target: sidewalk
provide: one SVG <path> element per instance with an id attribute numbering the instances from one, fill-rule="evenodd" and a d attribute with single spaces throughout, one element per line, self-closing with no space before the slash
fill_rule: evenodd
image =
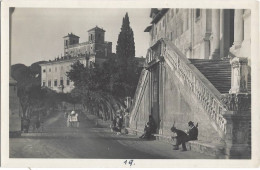
<path id="1" fill-rule="evenodd" d="M 162 141 L 154 140 L 147 140 L 139 139 L 139 136 L 131 134 L 127 134 L 116 135 L 116 133 L 115 132 L 111 132 L 109 127 L 110 125 L 110 121 L 104 121 L 100 119 L 99 119 L 94 115 L 87 115 L 87 119 L 91 121 L 93 121 L 93 123 L 97 123 L 97 127 L 99 127 L 106 131 L 106 135 L 109 136 L 120 143 L 121 144 L 127 147 L 129 147 L 135 150 L 137 150 L 149 153 L 155 155 L 160 155 L 160 156 L 165 158 L 166 159 L 217 159 L 213 156 L 209 156 L 201 153 L 190 151 L 182 152 L 180 148 L 180 150 L 172 150 L 173 147 L 168 143 Z"/>

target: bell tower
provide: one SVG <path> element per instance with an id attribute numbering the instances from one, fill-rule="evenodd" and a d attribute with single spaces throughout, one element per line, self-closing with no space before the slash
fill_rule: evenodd
<path id="1" fill-rule="evenodd" d="M 72 33 L 67 33 L 69 34 L 63 37 L 64 39 L 64 55 L 67 55 L 67 51 L 70 45 L 78 44 L 79 42 L 79 38 L 81 38 L 77 36 Z"/>
<path id="2" fill-rule="evenodd" d="M 99 26 L 97 26 L 93 28 L 89 30 L 88 29 L 89 41 L 91 43 L 98 43 L 102 44 L 104 43 L 105 35 L 105 30 L 102 30 L 104 29 L 97 27 Z"/>

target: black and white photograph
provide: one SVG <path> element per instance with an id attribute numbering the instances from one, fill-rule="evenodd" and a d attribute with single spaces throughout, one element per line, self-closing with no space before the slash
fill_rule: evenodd
<path id="1" fill-rule="evenodd" d="M 182 6 L 180 0 L 175 7 L 174 2 L 144 4 L 134 7 L 132 3 L 122 3 L 122 7 L 103 1 L 88 6 L 86 1 L 76 4 L 71 1 L 71 6 L 57 6 L 57 0 L 52 7 L 35 3 L 31 6 L 8 4 L 6 0 L 2 17 L 8 16 L 6 36 L 8 40 L 6 51 L 2 53 L 2 80 L 1 135 L 1 149 L 5 150 L 1 156 L 2 165 L 10 166 L 12 161 L 18 161 L 20 166 L 33 167 L 29 162 L 46 160 L 63 167 L 71 161 L 98 160 L 95 167 L 106 167 L 100 160 L 119 162 L 115 167 L 141 167 L 140 161 L 145 161 L 144 167 L 158 167 L 161 161 L 170 162 L 168 167 L 174 167 L 174 160 L 182 160 L 187 163 L 194 160 L 197 166 L 208 167 L 201 162 L 215 161 L 216 167 L 223 167 L 217 162 L 223 160 L 248 161 L 248 167 L 260 165 L 253 162 L 260 149 L 254 149 L 253 144 L 259 136 L 257 130 L 251 127 L 260 120 L 251 97 L 258 93 L 252 84 L 258 82 L 253 74 L 253 69 L 259 61 L 258 50 L 253 50 L 259 37 L 258 32 L 259 14 L 254 5 L 260 5 L 253 1 L 241 1 L 240 6 L 224 5 L 222 7 L 199 4 Z M 3 95 L 8 98 L 3 104 Z M 51 167 L 47 163 L 41 167 Z M 76 163 L 70 166 L 79 167 Z M 240 167 L 237 163 L 232 167 Z"/>

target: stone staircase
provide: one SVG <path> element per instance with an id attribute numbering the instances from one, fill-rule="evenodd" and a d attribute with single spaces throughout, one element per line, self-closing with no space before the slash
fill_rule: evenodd
<path id="1" fill-rule="evenodd" d="M 208 79 L 221 94 L 226 93 L 228 93 L 231 87 L 231 67 L 229 59 L 221 60 L 216 60 L 196 59 L 189 59 L 194 66 Z"/>
<path id="2" fill-rule="evenodd" d="M 223 94 L 228 94 L 231 87 L 231 69 L 230 59 L 217 60 L 201 59 L 187 59 L 184 55 L 175 45 L 168 41 L 163 39 L 161 42 L 161 53 L 159 56 L 164 56 L 165 65 L 170 68 L 172 73 L 174 73 L 179 80 L 187 90 L 189 89 L 197 98 L 200 103 L 207 112 L 213 126 L 221 137 L 225 136 L 226 130 L 225 123 L 225 119 L 223 116 L 227 110 L 227 109 L 221 98 Z M 191 141 L 187 143 L 187 147 L 192 150 L 210 155 L 214 155 L 220 158 L 226 158 L 225 149 L 225 144 L 221 142 L 217 143 L 211 141 L 201 140 L 196 141 Z M 134 104 L 131 110 L 131 118 L 134 125 L 136 120 L 138 108 L 138 103 L 140 102 L 141 90 L 144 86 L 144 81 L 145 77 L 143 74 L 140 78 L 138 87 L 135 96 Z M 168 143 L 172 142 L 169 134 L 155 134 L 156 139 L 165 141 Z M 136 127 L 130 126 L 129 132 L 136 134 L 140 133 Z M 248 89 L 251 93 L 251 77 L 248 77 Z M 249 141 L 249 145 L 251 145 L 251 141 Z"/>
<path id="3" fill-rule="evenodd" d="M 189 59 L 194 66 L 208 79 L 221 94 L 229 93 L 229 91 L 231 87 L 231 66 L 230 61 L 229 59 L 219 60 L 199 59 Z M 251 92 L 251 78 L 249 75 L 248 80 L 248 91 Z"/>

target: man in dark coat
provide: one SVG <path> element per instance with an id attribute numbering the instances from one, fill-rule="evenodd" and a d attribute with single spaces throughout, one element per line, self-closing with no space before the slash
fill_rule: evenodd
<path id="1" fill-rule="evenodd" d="M 182 144 L 183 151 L 184 151 L 188 150 L 186 148 L 185 142 L 187 141 L 188 137 L 188 136 L 184 131 L 177 129 L 173 126 L 171 129 L 172 132 L 176 133 L 177 136 L 171 138 L 176 139 L 176 145 L 172 145 L 174 146 L 173 150 L 177 150 L 179 149 L 179 145 Z"/>
<path id="2" fill-rule="evenodd" d="M 149 139 L 151 138 L 153 133 L 156 133 L 156 125 L 154 120 L 152 116 L 150 114 L 149 119 L 149 120 L 146 124 L 144 130 L 144 134 L 143 134 L 138 138 L 142 138 Z"/>
<path id="3" fill-rule="evenodd" d="M 198 128 L 193 125 L 195 124 L 191 121 L 189 121 L 188 126 L 189 126 L 188 137 L 188 141 L 195 140 L 197 140 L 198 134 Z"/>
<path id="4" fill-rule="evenodd" d="M 195 127 L 193 122 L 190 121 L 188 124 L 189 126 L 189 130 L 186 134 L 184 131 L 174 128 L 176 127 L 174 125 L 171 129 L 171 131 L 177 134 L 177 136 L 173 137 L 173 139 L 176 138 L 176 146 L 175 144 L 173 150 L 177 150 L 179 149 L 179 145 L 182 144 L 182 151 L 187 151 L 186 145 L 185 143 L 192 140 L 197 140 L 198 135 L 198 131 L 197 127 Z"/>

